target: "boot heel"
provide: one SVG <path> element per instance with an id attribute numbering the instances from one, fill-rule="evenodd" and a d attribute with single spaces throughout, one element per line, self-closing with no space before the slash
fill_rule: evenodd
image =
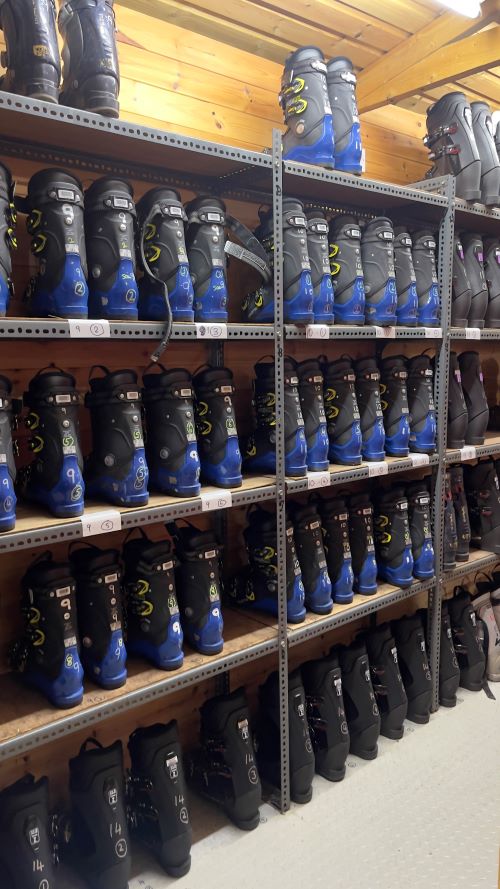
<path id="1" fill-rule="evenodd" d="M 425 692 L 408 701 L 408 711 L 407 716 L 408 720 L 417 724 L 426 724 L 430 721 L 431 692 Z"/>
<path id="2" fill-rule="evenodd" d="M 313 792 L 313 789 L 311 783 L 311 769 L 309 765 L 307 765 L 293 771 L 291 782 L 291 797 L 293 801 L 298 804 L 305 804 L 311 801 Z"/>
<path id="3" fill-rule="evenodd" d="M 378 754 L 378 746 L 377 741 L 380 733 L 379 728 L 379 722 L 370 726 L 354 736 L 351 733 L 350 749 L 350 753 L 365 760 L 372 760 L 376 758 Z"/>
<path id="4" fill-rule="evenodd" d="M 59 103 L 59 80 L 58 75 L 52 66 L 42 62 L 30 65 L 30 77 L 25 86 L 25 94 L 30 98 L 51 103 Z"/>
<path id="5" fill-rule="evenodd" d="M 117 83 L 114 77 L 107 75 L 98 75 L 88 79 L 83 86 L 83 99 L 82 103 L 86 111 L 101 114 L 108 117 L 115 118 L 119 118 L 119 104 L 117 96 Z"/>

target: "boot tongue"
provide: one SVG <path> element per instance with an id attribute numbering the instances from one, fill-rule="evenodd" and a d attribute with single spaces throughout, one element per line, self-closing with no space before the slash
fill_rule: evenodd
<path id="1" fill-rule="evenodd" d="M 103 377 L 95 377 L 90 380 L 90 385 L 93 392 L 105 392 L 130 388 L 137 390 L 138 381 L 137 374 L 132 370 L 119 370 L 117 371 L 109 372 Z"/>
<path id="2" fill-rule="evenodd" d="M 73 582 L 70 563 L 56 563 L 49 560 L 39 562 L 31 566 L 26 573 L 23 580 L 23 584 L 24 588 L 38 588 L 42 586 L 50 586 L 62 584 L 68 585 Z"/>
<path id="3" fill-rule="evenodd" d="M 307 380 L 308 377 L 320 376 L 323 380 L 323 374 L 321 368 L 320 361 L 316 359 L 310 359 L 300 362 L 297 366 L 297 373 L 300 380 Z"/>
<path id="4" fill-rule="evenodd" d="M 177 383 L 181 384 L 185 387 L 191 387 L 191 375 L 187 370 L 179 368 L 167 370 L 161 373 L 151 373 L 143 375 L 143 384 L 146 389 L 150 389 L 167 388 Z"/>
<path id="5" fill-rule="evenodd" d="M 238 717 L 238 710 L 243 711 L 240 715 L 242 719 L 248 719 L 248 707 L 243 687 L 239 688 L 230 694 L 218 696 L 207 701 L 203 704 L 201 709 L 202 721 L 202 727 L 205 732 L 212 732 L 215 734 L 223 734 L 229 719 L 232 715 Z"/>
<path id="6" fill-rule="evenodd" d="M 119 771 L 121 781 L 123 766 L 122 743 L 117 741 L 108 748 L 92 747 L 81 750 L 79 755 L 69 760 L 70 778 L 71 789 L 82 790 L 88 789 L 97 775 L 114 770 Z"/>
<path id="7" fill-rule="evenodd" d="M 80 205 L 83 206 L 83 188 L 81 183 L 76 177 L 64 170 L 52 169 L 42 170 L 33 175 L 30 180 L 28 186 L 28 202 L 32 204 L 37 202 L 44 197 L 54 201 L 54 194 L 57 200 L 59 191 L 71 190 L 80 196 Z"/>
<path id="8" fill-rule="evenodd" d="M 179 742 L 177 724 L 176 720 L 173 720 L 166 725 L 158 723 L 144 728 L 138 728 L 129 738 L 128 746 L 130 753 L 132 764 L 135 769 L 147 771 L 151 767 L 158 752 L 171 747 Z"/>
<path id="9" fill-rule="evenodd" d="M 200 372 L 193 378 L 193 382 L 195 389 L 200 388 L 209 387 L 216 383 L 223 385 L 232 385 L 233 375 L 231 371 L 227 368 L 221 367 L 222 368 L 211 367 Z"/>
<path id="10" fill-rule="evenodd" d="M 76 383 L 75 379 L 71 374 L 54 370 L 38 374 L 30 380 L 27 396 L 29 402 L 30 396 L 39 397 L 46 397 L 47 395 L 70 394 L 74 392 Z"/>
<path id="11" fill-rule="evenodd" d="M 84 548 L 73 552 L 70 557 L 71 565 L 76 573 L 91 573 L 105 569 L 113 569 L 118 572 L 119 564 L 119 551 L 111 549 L 102 551 L 88 548 Z"/>

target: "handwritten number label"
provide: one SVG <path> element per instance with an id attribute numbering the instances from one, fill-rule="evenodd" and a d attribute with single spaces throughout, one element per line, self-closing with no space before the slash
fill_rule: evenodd
<path id="1" fill-rule="evenodd" d="M 481 332 L 480 328 L 469 327 L 465 329 L 465 338 L 470 339 L 479 340 L 481 337 Z"/>
<path id="2" fill-rule="evenodd" d="M 110 338 L 110 324 L 108 320 L 76 319 L 68 319 L 70 338 L 80 338 L 103 339 Z"/>
<path id="3" fill-rule="evenodd" d="M 441 338 L 442 332 L 440 327 L 424 327 L 424 334 L 426 338 Z"/>
<path id="4" fill-rule="evenodd" d="M 466 446 L 460 449 L 461 460 L 466 461 L 476 459 L 477 454 L 475 446 Z"/>
<path id="5" fill-rule="evenodd" d="M 232 496 L 231 491 L 225 491 L 221 490 L 214 492 L 203 492 L 200 496 L 202 504 L 202 511 L 207 511 L 230 508 L 232 505 Z"/>
<path id="6" fill-rule="evenodd" d="M 376 326 L 374 327 L 375 333 L 375 337 L 378 338 L 391 339 L 395 338 L 396 334 L 396 329 L 394 326 L 390 326 L 384 327 Z"/>
<path id="7" fill-rule="evenodd" d="M 84 537 L 108 533 L 121 530 L 121 514 L 115 510 L 108 510 L 84 516 L 81 520 L 82 526 L 82 536 Z"/>
<path id="8" fill-rule="evenodd" d="M 430 460 L 429 455 L 425 454 L 410 454 L 410 459 L 414 467 L 426 466 L 429 465 Z"/>
<path id="9" fill-rule="evenodd" d="M 196 322 L 195 325 L 197 338 L 202 339 L 214 339 L 218 340 L 223 339 L 227 339 L 228 335 L 226 323 L 212 323 Z"/>
<path id="10" fill-rule="evenodd" d="M 386 475 L 388 474 L 389 464 L 384 461 L 378 461 L 374 462 L 370 462 L 368 465 L 368 473 L 369 477 L 376 477 Z"/>
<path id="11" fill-rule="evenodd" d="M 327 471 L 323 472 L 309 472 L 307 475 L 307 484 L 308 490 L 312 490 L 329 486 L 331 482 L 330 475 L 331 474 Z"/>
<path id="12" fill-rule="evenodd" d="M 325 324 L 308 324 L 305 329 L 306 331 L 306 339 L 328 339 L 330 335 L 330 328 Z"/>

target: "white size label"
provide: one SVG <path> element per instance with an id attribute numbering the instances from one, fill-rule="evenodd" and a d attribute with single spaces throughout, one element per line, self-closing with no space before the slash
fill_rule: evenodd
<path id="1" fill-rule="evenodd" d="M 461 460 L 466 461 L 476 459 L 477 454 L 475 446 L 466 446 L 460 449 Z"/>
<path id="2" fill-rule="evenodd" d="M 68 319 L 70 338 L 102 338 L 100 339 L 110 338 L 110 324 L 108 320 L 76 319 Z"/>
<path id="3" fill-rule="evenodd" d="M 329 486 L 331 484 L 330 473 L 331 472 L 327 471 L 322 472 L 307 472 L 307 486 L 308 490 L 312 490 Z"/>
<path id="4" fill-rule="evenodd" d="M 227 339 L 228 334 L 227 329 L 227 324 L 220 322 L 207 323 L 201 322 L 196 322 L 195 325 L 197 338 L 202 339 L 217 339 L 215 340 Z"/>
<path id="5" fill-rule="evenodd" d="M 479 340 L 481 337 L 481 332 L 480 328 L 469 327 L 465 329 L 465 338 L 470 339 Z"/>
<path id="6" fill-rule="evenodd" d="M 368 473 L 369 477 L 374 477 L 386 475 L 388 474 L 389 465 L 386 461 L 368 462 Z"/>
<path id="7" fill-rule="evenodd" d="M 442 334 L 442 331 L 440 327 L 424 327 L 423 329 L 425 338 L 441 338 Z"/>
<path id="8" fill-rule="evenodd" d="M 121 530 L 122 525 L 121 514 L 116 510 L 106 510 L 85 516 L 81 519 L 82 529 L 82 536 L 87 537 Z"/>
<path id="9" fill-rule="evenodd" d="M 328 339 L 330 335 L 330 329 L 328 325 L 324 324 L 308 324 L 305 329 L 306 331 L 306 339 Z"/>
<path id="10" fill-rule="evenodd" d="M 391 339 L 395 338 L 396 334 L 396 328 L 393 326 L 384 327 L 376 326 L 374 327 L 375 333 L 375 337 L 378 338 Z"/>
<path id="11" fill-rule="evenodd" d="M 226 509 L 232 507 L 232 496 L 231 491 L 226 491 L 221 489 L 220 491 L 210 492 L 205 492 L 201 493 L 200 497 L 202 504 L 202 511 L 209 511 L 221 509 Z"/>
<path id="12" fill-rule="evenodd" d="M 429 465 L 430 461 L 429 455 L 425 454 L 410 454 L 410 458 L 412 466 L 416 467 L 425 466 Z"/>

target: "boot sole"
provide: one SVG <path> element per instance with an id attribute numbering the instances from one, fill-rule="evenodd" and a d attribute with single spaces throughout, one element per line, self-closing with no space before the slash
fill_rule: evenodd
<path id="1" fill-rule="evenodd" d="M 246 820 L 235 819 L 230 812 L 226 808 L 224 810 L 227 816 L 240 830 L 249 832 L 255 829 L 259 826 L 260 822 L 260 813 L 258 812 L 253 818 Z"/>
<path id="2" fill-rule="evenodd" d="M 355 749 L 351 747 L 350 753 L 364 760 L 370 761 L 375 759 L 378 755 L 378 745 L 374 745 L 376 747 L 370 750 L 364 749 Z"/>
<path id="3" fill-rule="evenodd" d="M 414 713 L 416 714 L 407 713 L 407 719 L 413 723 L 423 725 L 429 723 L 430 719 L 430 714 L 420 714 Z"/>
<path id="4" fill-rule="evenodd" d="M 309 803 L 312 799 L 313 791 L 312 786 L 308 791 L 302 794 L 296 793 L 292 793 L 291 796 L 292 801 L 296 803 L 301 805 Z"/>
<path id="5" fill-rule="evenodd" d="M 316 773 L 327 780 L 331 782 L 339 782 L 343 780 L 345 776 L 346 772 L 345 766 L 343 769 L 335 771 L 328 771 L 316 770 Z"/>
<path id="6" fill-rule="evenodd" d="M 381 735 L 391 740 L 400 740 L 404 735 L 404 725 L 400 728 L 396 729 L 387 729 L 381 728 Z"/>
<path id="7" fill-rule="evenodd" d="M 179 878 L 185 875 L 190 871 L 191 865 L 191 856 L 189 856 L 187 860 L 182 865 L 176 866 L 167 865 L 163 862 L 161 862 L 169 876 L 171 876 L 175 878 Z"/>
<path id="8" fill-rule="evenodd" d="M 439 699 L 440 706 L 442 706 L 448 708 L 452 708 L 456 706 L 457 705 L 457 701 L 456 696 L 454 699 L 442 698 Z"/>

